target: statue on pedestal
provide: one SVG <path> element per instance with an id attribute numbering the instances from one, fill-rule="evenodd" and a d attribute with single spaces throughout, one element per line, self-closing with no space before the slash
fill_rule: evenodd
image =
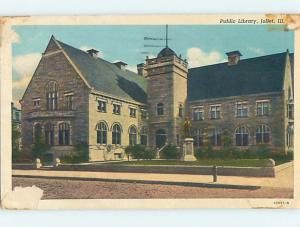
<path id="1" fill-rule="evenodd" d="M 184 140 L 182 146 L 182 151 L 183 155 L 181 159 L 183 161 L 195 161 L 196 159 L 194 155 L 194 139 L 192 138 L 191 131 L 191 122 L 189 118 L 187 117 L 186 116 L 185 120 L 183 128 L 184 128 Z"/>

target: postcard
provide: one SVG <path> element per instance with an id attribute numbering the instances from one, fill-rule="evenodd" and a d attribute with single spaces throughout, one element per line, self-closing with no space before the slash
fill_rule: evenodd
<path id="1" fill-rule="evenodd" d="M 3 209 L 106 209 L 134 208 L 299 208 L 299 157 L 296 125 L 298 92 L 299 87 L 300 15 L 277 14 L 235 15 L 220 14 L 214 15 L 124 15 L 53 17 L 0 17 L 1 139 L 1 204 Z"/>

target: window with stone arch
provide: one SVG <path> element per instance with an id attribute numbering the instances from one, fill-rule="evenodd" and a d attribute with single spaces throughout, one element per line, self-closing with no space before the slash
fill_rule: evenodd
<path id="1" fill-rule="evenodd" d="M 121 126 L 117 123 L 113 125 L 112 130 L 112 144 L 117 145 L 121 145 Z"/>
<path id="2" fill-rule="evenodd" d="M 266 144 L 270 142 L 270 136 L 271 132 L 269 127 L 266 125 L 259 125 L 256 129 L 256 143 L 259 144 Z"/>
<path id="3" fill-rule="evenodd" d="M 36 123 L 33 128 L 33 136 L 34 134 L 33 139 L 33 143 L 37 143 L 41 142 L 42 134 L 42 125 L 40 123 Z"/>
<path id="4" fill-rule="evenodd" d="M 164 104 L 162 103 L 158 103 L 157 106 L 157 115 L 164 115 Z"/>
<path id="5" fill-rule="evenodd" d="M 238 127 L 235 131 L 235 138 L 236 146 L 248 146 L 249 144 L 249 132 L 248 128 L 244 126 L 242 126 Z"/>
<path id="6" fill-rule="evenodd" d="M 47 110 L 57 110 L 58 108 L 58 86 L 56 81 L 49 81 L 46 87 L 46 94 L 47 106 Z"/>
<path id="7" fill-rule="evenodd" d="M 133 146 L 137 144 L 137 129 L 133 124 L 131 127 L 130 125 L 129 132 L 129 145 Z"/>
<path id="8" fill-rule="evenodd" d="M 70 145 L 70 125 L 68 123 L 64 122 L 59 124 L 59 145 Z"/>
<path id="9" fill-rule="evenodd" d="M 47 123 L 45 126 L 45 144 L 50 145 L 48 146 L 53 146 L 54 144 L 54 125 L 51 123 Z"/>
<path id="10" fill-rule="evenodd" d="M 97 135 L 97 144 L 101 144 L 106 145 L 107 143 L 107 124 L 104 122 L 99 122 L 96 127 Z"/>

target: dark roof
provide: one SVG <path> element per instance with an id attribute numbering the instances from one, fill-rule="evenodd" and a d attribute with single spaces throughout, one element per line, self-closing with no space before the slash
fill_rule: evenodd
<path id="1" fill-rule="evenodd" d="M 132 101 L 138 101 L 136 102 L 146 103 L 146 82 L 145 78 L 131 71 L 127 70 L 123 70 L 114 64 L 104 60 L 100 58 L 96 58 L 91 56 L 87 53 L 57 40 L 57 41 L 65 51 L 83 75 L 89 84 L 95 89 L 99 91 Z"/>
<path id="2" fill-rule="evenodd" d="M 168 47 L 163 48 L 158 54 L 157 57 L 162 57 L 173 56 L 173 55 L 177 56 L 175 52 L 170 48 Z"/>
<path id="3" fill-rule="evenodd" d="M 287 52 L 242 60 L 241 60 L 235 65 L 228 66 L 228 63 L 223 63 L 194 68 L 189 69 L 188 76 L 188 100 L 190 101 L 213 98 L 225 97 L 260 93 L 281 91 L 283 86 L 284 75 L 286 55 Z M 290 54 L 291 58 L 293 62 L 293 54 Z"/>

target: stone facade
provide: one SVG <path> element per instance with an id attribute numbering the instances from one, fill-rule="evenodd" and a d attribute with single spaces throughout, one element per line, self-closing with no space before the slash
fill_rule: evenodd
<path id="1" fill-rule="evenodd" d="M 185 113 L 184 108 L 185 110 L 187 95 L 187 63 L 181 59 L 174 55 L 175 56 L 165 56 L 152 59 L 148 59 L 145 67 L 147 72 L 147 100 L 149 116 L 149 144 L 152 148 L 161 147 L 162 144 L 159 144 L 157 134 L 159 130 L 163 130 L 165 133 L 166 140 L 165 142 L 179 146 L 180 142 L 181 130 Z M 158 105 L 162 103 L 163 114 L 158 114 Z M 182 114 L 179 113 L 181 108 Z"/>
<path id="2" fill-rule="evenodd" d="M 291 66 L 288 56 L 286 60 L 284 87 L 281 92 L 274 92 L 191 101 L 187 101 L 187 86 L 188 64 L 174 53 L 167 47 L 161 51 L 157 58 L 146 59 L 146 64 L 138 64 L 139 72 L 145 79 L 147 83 L 147 102 L 143 103 L 95 89 L 86 79 L 76 65 L 56 40 L 52 37 L 20 102 L 22 107 L 22 141 L 23 149 L 30 149 L 35 141 L 35 131 L 37 125 L 41 126 L 41 135 L 46 137 L 47 132 L 46 125 L 51 124 L 53 128 L 53 142 L 49 151 L 58 157 L 71 154 L 74 150 L 74 146 L 78 144 L 87 144 L 89 149 L 89 161 L 113 160 L 126 158 L 124 148 L 131 143 L 142 143 L 141 139 L 143 135 L 143 143 L 154 149 L 162 146 L 167 143 L 179 146 L 182 144 L 182 130 L 185 117 L 192 118 L 192 132 L 201 129 L 204 133 L 204 137 L 208 137 L 210 130 L 216 127 L 229 134 L 235 141 L 235 131 L 240 126 L 245 126 L 249 131 L 249 142 L 245 148 L 256 144 L 255 135 L 258 125 L 267 125 L 271 130 L 269 143 L 274 151 L 286 151 L 292 148 L 287 135 L 287 131 L 293 124 L 293 120 L 286 106 L 293 103 Z M 268 116 L 257 116 L 257 102 L 263 100 L 270 103 Z M 237 102 L 247 103 L 247 117 L 236 117 Z M 49 111 L 49 84 L 55 81 L 55 93 L 51 93 L 55 98 L 50 101 L 57 102 L 57 106 Z M 210 105 L 220 105 L 220 119 L 210 119 Z M 200 120 L 194 120 L 193 109 L 200 106 L 204 109 L 204 118 Z M 100 122 L 106 129 L 106 139 L 104 143 L 99 142 L 98 129 Z M 120 125 L 120 141 L 113 146 L 113 129 L 115 125 Z M 105 110 L 99 109 L 99 101 L 105 102 Z M 114 113 L 114 104 L 120 106 L 120 113 Z M 158 104 L 162 104 L 163 112 L 158 114 Z M 60 135 L 60 133 L 67 124 L 69 129 Z M 130 129 L 135 129 L 134 135 Z"/>

